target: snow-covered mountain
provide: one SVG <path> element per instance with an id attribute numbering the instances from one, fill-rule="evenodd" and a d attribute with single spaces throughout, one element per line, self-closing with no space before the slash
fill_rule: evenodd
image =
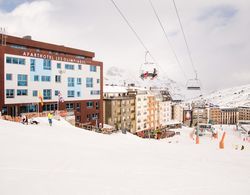
<path id="1" fill-rule="evenodd" d="M 122 86 L 127 85 L 132 83 L 136 85 L 137 86 L 145 88 L 156 87 L 160 88 L 169 89 L 169 90 L 173 97 L 183 100 L 185 96 L 183 92 L 183 86 L 173 80 L 168 78 L 163 75 L 158 76 L 156 79 L 152 80 L 143 80 L 139 78 L 139 73 L 137 72 L 130 72 L 130 71 L 115 67 L 110 67 L 107 71 L 104 77 L 104 84 L 107 85 L 115 85 Z"/>
<path id="2" fill-rule="evenodd" d="M 190 101 L 204 100 L 208 103 L 209 103 L 223 107 L 229 107 L 246 106 L 250 106 L 250 84 L 246 85 L 231 88 L 215 91 L 212 92 L 206 95 L 201 96 Z"/>

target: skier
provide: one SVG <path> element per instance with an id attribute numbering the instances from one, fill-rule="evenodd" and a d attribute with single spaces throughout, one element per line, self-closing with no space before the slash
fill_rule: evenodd
<path id="1" fill-rule="evenodd" d="M 52 113 L 48 113 L 48 117 L 49 125 L 52 126 L 52 122 L 53 114 Z"/>

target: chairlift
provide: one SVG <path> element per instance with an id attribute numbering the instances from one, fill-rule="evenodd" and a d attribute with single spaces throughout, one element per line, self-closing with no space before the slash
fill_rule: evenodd
<path id="1" fill-rule="evenodd" d="M 147 59 L 147 55 L 151 55 L 149 53 L 149 51 L 146 51 L 145 57 L 145 61 L 142 65 L 140 69 L 140 78 L 143 80 L 149 79 L 153 80 L 154 79 L 158 76 L 158 72 L 156 68 L 156 64 L 152 62 L 149 62 Z"/>
<path id="2" fill-rule="evenodd" d="M 189 79 L 187 82 L 186 87 L 187 85 L 187 90 L 201 90 L 201 83 L 197 76 L 197 72 L 195 72 L 196 76 L 194 79 Z"/>

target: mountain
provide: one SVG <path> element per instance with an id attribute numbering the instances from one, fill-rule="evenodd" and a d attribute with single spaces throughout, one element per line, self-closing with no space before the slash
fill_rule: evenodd
<path id="1" fill-rule="evenodd" d="M 197 98 L 189 100 L 190 101 L 194 101 L 203 100 L 214 105 L 217 105 L 221 107 L 229 107 L 246 106 L 250 106 L 250 84 L 246 85 L 231 88 L 214 91 L 206 95 L 203 95 Z"/>
<path id="2" fill-rule="evenodd" d="M 159 88 L 168 89 L 173 97 L 176 99 L 180 99 L 183 100 L 184 98 L 183 88 L 180 84 L 173 80 L 168 78 L 163 75 L 157 77 L 156 79 L 152 80 L 148 79 L 142 80 L 139 76 L 140 73 L 135 72 L 131 72 L 127 70 L 125 70 L 121 68 L 116 67 L 112 67 L 107 70 L 107 71 L 104 78 L 104 84 L 107 85 L 115 85 L 122 86 L 127 85 L 132 83 L 136 85 L 137 86 L 145 88 L 155 87 Z"/>

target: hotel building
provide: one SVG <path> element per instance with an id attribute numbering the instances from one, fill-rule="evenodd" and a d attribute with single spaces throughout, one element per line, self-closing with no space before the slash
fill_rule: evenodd
<path id="1" fill-rule="evenodd" d="M 0 34 L 0 98 L 0 110 L 2 115 L 18 116 L 23 113 L 42 112 L 60 110 L 67 110 L 67 113 L 74 117 L 76 122 L 94 125 L 102 125 L 103 121 L 102 113 L 103 113 L 102 97 L 103 85 L 103 66 L 102 62 L 94 61 L 95 53 L 53 44 L 36 41 L 32 40 L 30 36 L 22 38 L 11 36 L 4 36 Z M 39 102 L 39 94 L 43 95 L 43 106 Z M 59 93 L 63 97 L 64 101 L 59 103 L 58 98 Z"/>

